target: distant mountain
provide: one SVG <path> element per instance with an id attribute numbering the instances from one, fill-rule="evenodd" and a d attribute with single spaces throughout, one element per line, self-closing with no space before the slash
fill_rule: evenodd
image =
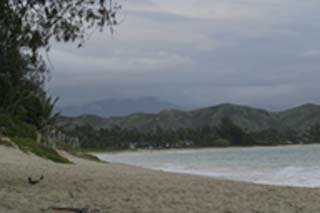
<path id="1" fill-rule="evenodd" d="M 181 108 L 176 105 L 166 101 L 161 101 L 156 98 L 152 97 L 143 97 L 145 98 L 133 99 L 110 99 L 97 101 L 90 103 L 78 106 L 69 106 L 56 109 L 61 112 L 63 116 L 79 116 L 84 114 L 88 114 L 97 115 L 103 117 L 118 116 L 122 116 L 140 112 L 149 113 L 157 113 L 165 109 Z"/>
<path id="2" fill-rule="evenodd" d="M 148 113 L 137 113 L 121 117 L 103 118 L 90 115 L 84 115 L 74 118 L 65 118 L 60 123 L 61 126 L 72 127 L 79 125 L 89 124 L 97 128 L 109 128 L 113 126 L 119 126 L 123 128 L 136 128 L 142 130 L 147 130 L 159 128 L 170 129 L 200 127 L 208 125 L 211 126 L 217 126 L 223 117 L 228 117 L 237 125 L 250 131 L 254 131 L 271 128 L 278 129 L 285 129 L 289 127 L 295 128 L 301 128 L 306 125 L 309 121 L 310 114 L 313 114 L 313 117 L 320 116 L 320 106 L 314 105 L 315 107 L 303 106 L 282 112 L 278 112 L 276 113 L 250 107 L 230 104 L 222 104 L 220 105 L 191 111 L 171 110 L 164 110 L 159 113 L 154 114 Z M 300 117 L 305 118 L 303 122 L 298 118 Z M 297 120 L 302 122 L 293 122 Z"/>
<path id="3" fill-rule="evenodd" d="M 164 110 L 156 114 L 146 113 L 137 113 L 126 116 L 120 117 L 102 118 L 98 116 L 88 115 L 84 115 L 73 118 L 64 118 L 59 121 L 59 125 L 70 128 L 80 125 L 89 124 L 96 128 L 109 128 L 113 126 L 118 126 L 122 128 L 134 128 L 142 130 L 147 130 L 159 128 L 168 129 L 190 128 L 197 127 L 202 127 L 207 125 L 212 126 L 217 126 L 223 117 L 228 117 L 237 125 L 247 130 L 252 131 L 267 129 L 271 128 L 280 130 L 289 129 L 302 130 L 308 128 L 311 124 L 320 123 L 320 105 L 307 104 L 280 112 L 271 112 L 261 109 L 252 108 L 252 107 L 229 104 L 223 104 L 215 106 L 191 111 L 171 110 Z"/>

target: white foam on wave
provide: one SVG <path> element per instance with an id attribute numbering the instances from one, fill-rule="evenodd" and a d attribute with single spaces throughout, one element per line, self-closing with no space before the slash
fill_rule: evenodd
<path id="1" fill-rule="evenodd" d="M 288 186 L 303 187 L 316 188 L 320 187 L 320 169 L 314 170 L 307 170 L 303 168 L 299 168 L 291 166 L 282 169 L 277 171 L 241 171 L 243 172 L 236 171 L 232 171 L 228 168 L 222 169 L 218 169 L 208 170 L 192 168 L 185 166 L 178 165 L 176 166 L 171 164 L 163 167 L 151 168 L 150 169 L 160 170 L 162 171 L 178 173 L 189 174 L 203 176 L 211 177 L 220 179 L 240 181 L 269 185 Z"/>

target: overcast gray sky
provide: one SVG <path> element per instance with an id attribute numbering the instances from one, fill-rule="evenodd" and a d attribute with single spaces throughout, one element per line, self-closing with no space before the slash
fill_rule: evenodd
<path id="1" fill-rule="evenodd" d="M 112 37 L 108 31 L 103 33 L 95 32 L 82 49 L 76 48 L 76 44 L 56 44 L 49 54 L 53 67 L 49 89 L 51 94 L 61 97 L 59 105 L 73 105 L 106 98 L 120 98 L 154 96 L 184 106 L 205 106 L 228 102 L 268 108 L 281 108 L 309 102 L 320 103 L 320 23 L 320 0 L 155 0 L 118 0 L 124 8 L 119 17 L 125 21 L 116 28 L 116 32 Z"/>

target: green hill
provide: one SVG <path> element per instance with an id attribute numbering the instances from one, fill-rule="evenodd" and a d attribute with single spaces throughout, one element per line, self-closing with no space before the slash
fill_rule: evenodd
<path id="1" fill-rule="evenodd" d="M 84 115 L 73 118 L 61 118 L 58 124 L 67 128 L 71 128 L 88 124 L 96 128 L 109 128 L 115 126 L 131 129 L 134 128 L 141 130 L 149 130 L 158 128 L 169 129 L 190 128 L 208 126 L 217 126 L 223 117 L 228 117 L 237 125 L 246 130 L 250 131 L 254 131 L 272 128 L 280 130 L 289 128 L 291 129 L 302 130 L 315 123 L 320 123 L 320 105 L 307 104 L 280 112 L 270 112 L 266 110 L 245 106 L 230 104 L 222 104 L 215 106 L 190 111 L 172 110 L 164 110 L 157 114 L 137 113 L 121 117 L 103 118 L 98 116 L 90 115 Z"/>
<path id="2" fill-rule="evenodd" d="M 271 128 L 282 128 L 283 126 L 273 114 L 265 110 L 252 108 L 252 107 L 229 104 L 224 104 L 211 107 L 191 111 L 169 110 L 164 110 L 157 114 L 137 113 L 122 117 L 102 118 L 97 116 L 89 115 L 85 115 L 74 118 L 64 118 L 59 121 L 59 125 L 70 128 L 79 125 L 79 126 L 89 124 L 97 128 L 109 128 L 113 126 L 119 126 L 123 128 L 136 128 L 142 130 L 147 130 L 159 128 L 168 129 L 190 128 L 195 127 L 200 127 L 208 125 L 211 126 L 217 126 L 220 122 L 221 118 L 228 117 L 237 125 L 243 128 L 252 131 Z"/>
<path id="3" fill-rule="evenodd" d="M 252 131 L 260 129 L 266 129 L 272 127 L 280 128 L 279 123 L 274 119 L 270 113 L 264 110 L 251 108 L 251 107 L 227 104 L 215 106 L 197 110 L 189 111 L 167 110 L 161 112 L 157 114 L 133 114 L 126 117 L 121 117 L 106 119 L 103 127 L 110 127 L 115 125 L 126 128 L 137 128 L 142 130 L 159 128 L 170 129 L 200 127 L 208 125 L 211 126 L 217 126 L 220 122 L 221 118 L 228 117 L 237 125 L 241 127 Z"/>
<path id="4" fill-rule="evenodd" d="M 311 104 L 306 104 L 301 106 L 290 109 L 287 110 L 282 112 L 274 113 L 274 117 L 277 119 L 287 127 L 293 129 L 299 130 L 303 130 L 309 127 L 314 124 L 319 123 L 320 123 L 320 107 L 319 105 Z"/>

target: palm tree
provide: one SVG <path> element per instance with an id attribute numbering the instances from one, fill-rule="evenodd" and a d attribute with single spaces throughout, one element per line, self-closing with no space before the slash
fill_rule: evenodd
<path id="1" fill-rule="evenodd" d="M 27 112 L 27 117 L 26 115 L 27 123 L 34 125 L 37 129 L 37 141 L 40 143 L 42 140 L 42 136 L 45 135 L 49 137 L 47 141 L 48 143 L 51 139 L 50 135 L 54 129 L 54 123 L 59 115 L 59 113 L 53 113 L 53 110 L 55 105 L 58 100 L 58 98 L 52 98 L 44 93 L 39 95 L 34 95 L 28 99 L 27 103 L 23 104 L 26 106 Z"/>

